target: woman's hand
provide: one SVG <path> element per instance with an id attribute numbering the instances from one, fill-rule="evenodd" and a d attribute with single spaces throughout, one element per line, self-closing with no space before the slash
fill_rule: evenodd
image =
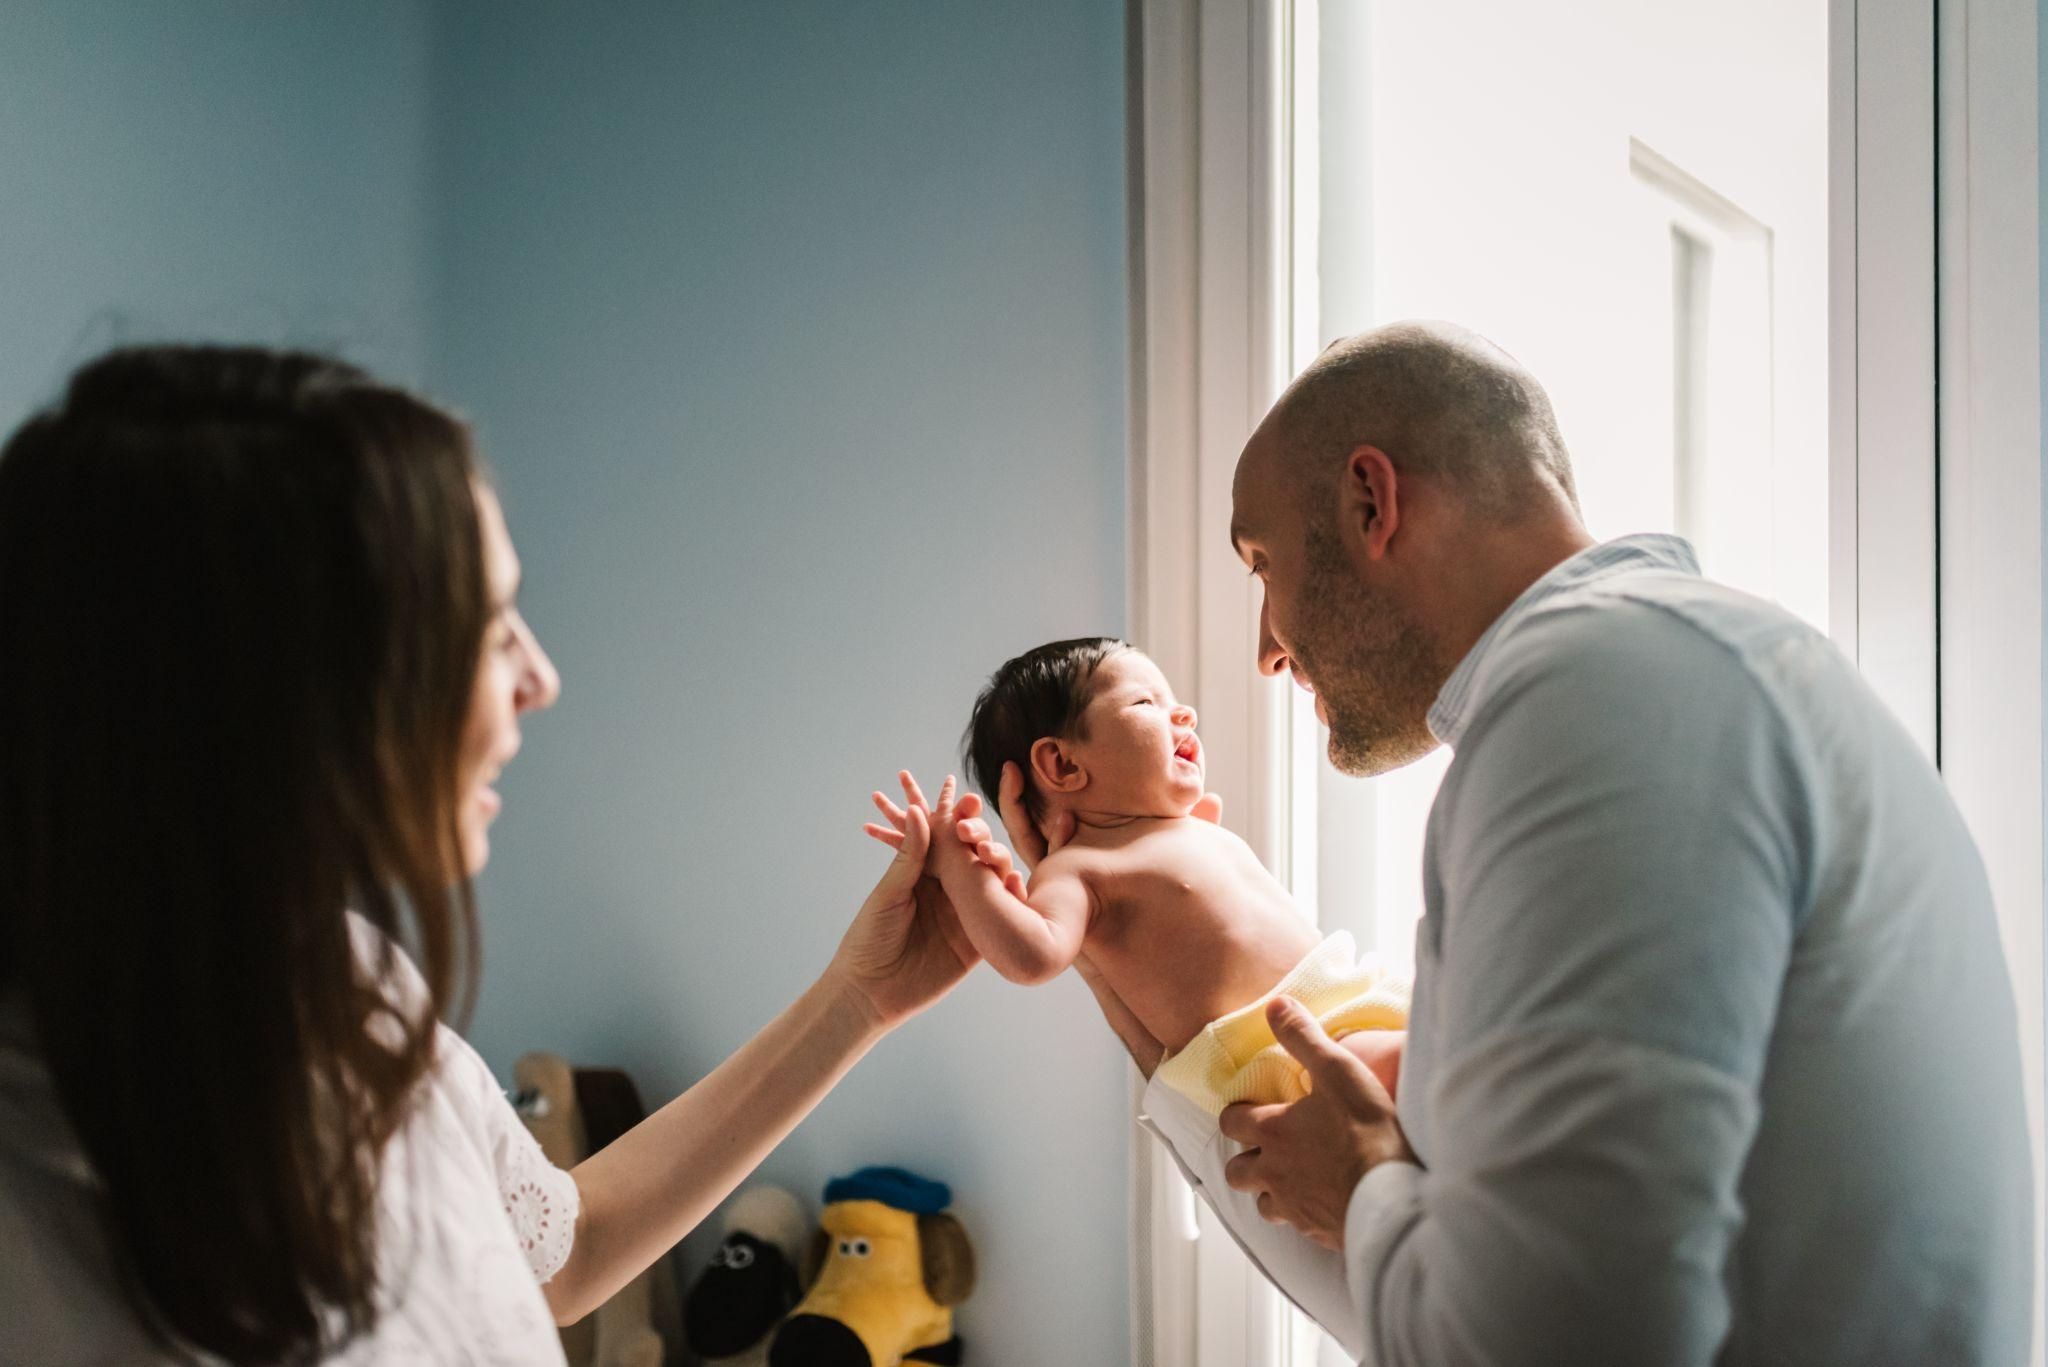
<path id="1" fill-rule="evenodd" d="M 876 796 L 893 829 L 871 828 L 897 851 L 818 982 L 703 1080 L 573 1170 L 582 1202 L 570 1258 L 543 1289 L 559 1324 L 582 1317 L 664 1254 L 711 1213 L 793 1129 L 885 1031 L 939 999 L 979 961 L 937 880 L 926 871 L 932 835 L 930 812 L 911 775 L 903 773 L 907 809 Z M 941 796 L 950 801 L 952 781 Z"/>
<path id="2" fill-rule="evenodd" d="M 932 836 L 931 810 L 914 778 L 907 771 L 899 774 L 907 805 L 899 809 L 879 792 L 874 799 L 893 829 L 870 825 L 867 831 L 895 848 L 896 854 L 847 931 L 826 973 L 844 984 L 864 1006 L 877 1029 L 890 1029 L 943 997 L 979 960 L 938 880 L 926 869 Z M 941 807 L 951 807 L 954 782 L 949 776 L 940 794 Z M 962 801 L 962 809 L 979 804 L 971 798 Z"/>

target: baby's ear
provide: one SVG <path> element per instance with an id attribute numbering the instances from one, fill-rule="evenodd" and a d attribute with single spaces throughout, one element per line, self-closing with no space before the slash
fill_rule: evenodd
<path id="1" fill-rule="evenodd" d="M 1072 754 L 1069 746 L 1060 738 L 1044 737 L 1034 742 L 1029 755 L 1032 778 L 1040 785 L 1042 791 L 1065 793 L 1078 792 L 1086 786 L 1089 776 Z"/>

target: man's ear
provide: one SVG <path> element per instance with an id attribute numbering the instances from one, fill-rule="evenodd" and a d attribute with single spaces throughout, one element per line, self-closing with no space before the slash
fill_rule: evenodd
<path id="1" fill-rule="evenodd" d="M 1390 458 L 1382 450 L 1369 444 L 1353 448 L 1345 464 L 1339 502 L 1340 523 L 1345 539 L 1359 545 L 1368 560 L 1378 560 L 1384 556 L 1400 525 L 1399 476 Z"/>
<path id="2" fill-rule="evenodd" d="M 1072 793 L 1082 790 L 1088 782 L 1088 774 L 1073 757 L 1067 744 L 1058 738 L 1044 737 L 1034 742 L 1029 757 L 1033 777 L 1044 792 Z"/>

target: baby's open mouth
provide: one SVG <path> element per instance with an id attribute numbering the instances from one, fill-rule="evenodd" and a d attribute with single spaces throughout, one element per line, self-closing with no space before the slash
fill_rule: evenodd
<path id="1" fill-rule="evenodd" d="M 1198 762 L 1199 750 L 1199 744 L 1197 738 L 1191 733 L 1177 748 L 1175 752 L 1175 757 L 1192 763 Z"/>

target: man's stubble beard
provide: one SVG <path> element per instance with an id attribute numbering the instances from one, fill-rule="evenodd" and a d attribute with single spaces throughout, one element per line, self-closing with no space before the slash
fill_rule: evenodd
<path id="1" fill-rule="evenodd" d="M 1426 719 L 1442 682 L 1429 638 L 1399 606 L 1360 582 L 1344 556 L 1332 525 L 1311 526 L 1306 539 L 1307 569 L 1289 651 L 1322 702 L 1330 731 L 1329 758 L 1340 773 L 1369 778 L 1414 762 L 1437 748 Z"/>

